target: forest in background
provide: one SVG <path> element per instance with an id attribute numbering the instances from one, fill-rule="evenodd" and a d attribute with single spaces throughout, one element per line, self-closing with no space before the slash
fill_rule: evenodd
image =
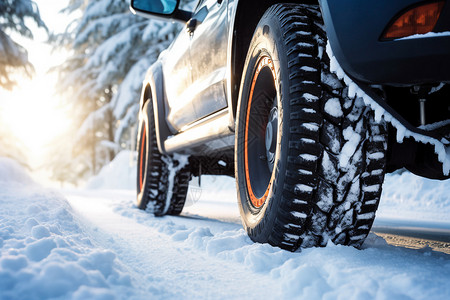
<path id="1" fill-rule="evenodd" d="M 96 174 L 116 156 L 123 149 L 134 150 L 139 99 L 143 80 L 147 69 L 170 43 L 183 25 L 143 18 L 132 14 L 129 9 L 129 0 L 68 0 L 68 6 L 59 13 L 66 15 L 71 21 L 63 31 L 57 31 L 53 28 L 48 28 L 48 42 L 56 49 L 67 51 L 68 55 L 63 64 L 54 67 L 49 71 L 58 73 L 57 91 L 74 121 L 74 125 L 70 130 L 54 140 L 47 157 L 45 166 L 52 170 L 52 179 L 76 184 Z M 0 88 L 10 89 L 17 84 L 9 74 L 20 72 L 32 76 L 33 67 L 28 60 L 27 52 L 32 50 L 26 49 L 17 43 L 10 37 L 12 32 L 33 39 L 33 33 L 26 24 L 25 20 L 31 20 L 41 27 L 46 28 L 45 21 L 41 19 L 38 6 L 32 0 L 7 0 L 0 3 Z M 13 157 L 23 161 L 26 154 L 21 150 L 20 143 L 1 125 L 0 142 L 0 155 Z M 189 10 L 194 4 L 195 0 L 186 0 L 182 5 Z"/>

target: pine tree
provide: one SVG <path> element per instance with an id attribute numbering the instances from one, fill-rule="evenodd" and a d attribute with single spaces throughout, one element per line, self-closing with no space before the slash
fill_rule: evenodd
<path id="1" fill-rule="evenodd" d="M 11 89 L 16 83 L 11 74 L 13 72 L 19 72 L 23 74 L 29 75 L 33 72 L 33 68 L 28 59 L 28 55 L 27 50 L 11 38 L 10 34 L 17 34 L 29 38 L 33 38 L 33 34 L 29 28 L 25 23 L 25 19 L 31 19 L 40 27 L 47 28 L 41 19 L 37 5 L 32 0 L 2 0 L 0 3 L 0 87 L 7 89 Z"/>

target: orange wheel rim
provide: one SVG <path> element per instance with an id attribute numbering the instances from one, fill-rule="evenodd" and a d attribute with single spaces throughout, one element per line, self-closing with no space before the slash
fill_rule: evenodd
<path id="1" fill-rule="evenodd" d="M 262 69 L 266 67 L 270 68 L 273 78 L 276 82 L 276 77 L 274 65 L 272 59 L 267 56 L 262 56 L 259 61 L 254 75 L 253 76 L 248 102 L 246 117 L 245 131 L 244 148 L 244 156 L 245 176 L 248 193 L 250 200 L 252 204 L 255 208 L 260 208 L 263 206 L 267 199 L 270 191 L 272 179 L 270 180 L 266 190 L 262 197 L 257 197 L 254 192 L 252 186 L 250 178 L 249 167 L 249 160 L 248 156 L 249 152 L 248 148 L 249 136 L 249 124 L 250 114 L 255 86 L 259 75 Z M 273 171 L 271 177 L 273 177 Z"/>
<path id="2" fill-rule="evenodd" d="M 143 182 L 143 178 L 144 160 L 144 153 L 146 141 L 146 128 L 144 125 L 141 139 L 140 155 L 139 166 L 139 188 L 140 192 L 142 190 Z"/>

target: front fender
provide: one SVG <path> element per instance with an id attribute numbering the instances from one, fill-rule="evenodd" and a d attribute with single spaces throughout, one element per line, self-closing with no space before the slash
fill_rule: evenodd
<path id="1" fill-rule="evenodd" d="M 158 148 L 161 153 L 167 154 L 164 146 L 164 142 L 172 133 L 168 125 L 166 118 L 165 104 L 166 100 L 162 68 L 161 62 L 157 61 L 147 71 L 144 82 L 140 102 L 140 115 L 153 113 L 150 111 L 144 112 L 143 107 L 146 101 L 153 100 L 153 110 L 155 125 L 155 129 Z"/>

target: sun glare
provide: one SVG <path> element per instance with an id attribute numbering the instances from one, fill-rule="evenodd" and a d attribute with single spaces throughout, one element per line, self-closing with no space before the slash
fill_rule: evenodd
<path id="1" fill-rule="evenodd" d="M 22 141 L 24 145 L 28 148 L 30 156 L 42 154 L 53 140 L 67 130 L 70 125 L 70 120 L 66 113 L 61 106 L 61 101 L 54 93 L 54 86 L 55 82 L 54 77 L 50 74 L 35 77 L 31 80 L 25 79 L 19 83 L 17 87 L 11 92 L 5 92 L 1 93 L 2 121 L 6 123 L 16 137 Z"/>

